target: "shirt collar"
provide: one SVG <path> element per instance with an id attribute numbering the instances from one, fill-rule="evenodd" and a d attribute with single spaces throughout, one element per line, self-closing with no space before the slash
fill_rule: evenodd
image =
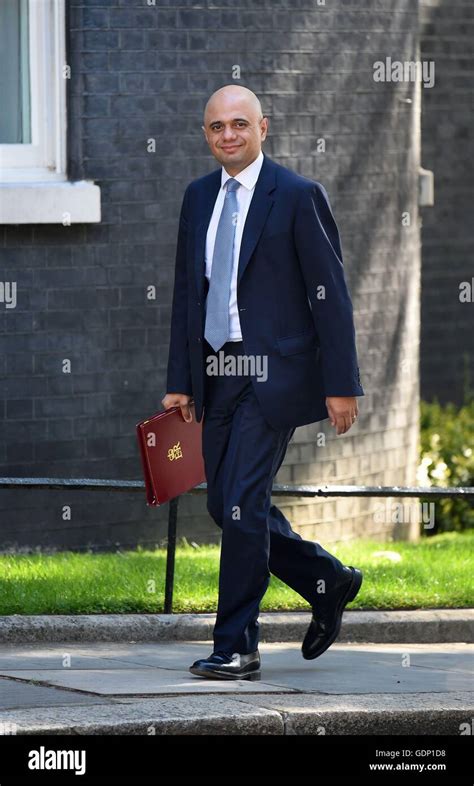
<path id="1" fill-rule="evenodd" d="M 249 190 L 253 189 L 258 179 L 263 162 L 264 156 L 261 150 L 256 159 L 243 170 L 236 175 L 234 179 Z M 225 184 L 232 176 L 228 174 L 224 167 L 222 167 L 221 182 L 221 186 L 222 188 Z"/>

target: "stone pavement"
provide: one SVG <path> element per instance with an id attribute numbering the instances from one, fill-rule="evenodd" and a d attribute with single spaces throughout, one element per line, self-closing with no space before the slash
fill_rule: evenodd
<path id="1" fill-rule="evenodd" d="M 33 734 L 154 734 L 446 734 L 459 735 L 474 719 L 473 645 L 464 643 L 399 644 L 371 643 L 337 643 L 314 662 L 302 659 L 299 642 L 261 643 L 262 675 L 260 681 L 226 681 L 202 679 L 189 674 L 188 667 L 196 659 L 212 653 L 212 641 L 204 641 L 126 642 L 6 644 L 0 645 L 0 733 Z"/>

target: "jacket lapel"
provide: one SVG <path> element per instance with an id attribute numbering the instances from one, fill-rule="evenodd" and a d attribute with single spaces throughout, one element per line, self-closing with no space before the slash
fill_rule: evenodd
<path id="1" fill-rule="evenodd" d="M 237 281 L 238 286 L 261 234 L 270 211 L 274 202 L 271 192 L 276 188 L 276 169 L 272 161 L 264 155 L 264 159 L 247 215 L 243 232 L 240 251 Z"/>
<path id="2" fill-rule="evenodd" d="M 210 174 L 205 184 L 202 195 L 200 198 L 199 207 L 198 221 L 195 234 L 195 270 L 197 289 L 201 300 L 205 279 L 205 247 L 207 231 L 221 183 L 221 168 Z"/>

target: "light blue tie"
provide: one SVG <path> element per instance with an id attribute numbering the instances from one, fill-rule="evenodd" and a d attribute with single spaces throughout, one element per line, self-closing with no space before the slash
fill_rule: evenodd
<path id="1" fill-rule="evenodd" d="M 229 339 L 229 305 L 231 280 L 233 264 L 235 231 L 238 215 L 237 190 L 241 184 L 233 178 L 229 178 L 226 183 L 226 193 L 219 221 L 215 240 L 209 289 L 206 304 L 205 338 L 216 352 Z"/>

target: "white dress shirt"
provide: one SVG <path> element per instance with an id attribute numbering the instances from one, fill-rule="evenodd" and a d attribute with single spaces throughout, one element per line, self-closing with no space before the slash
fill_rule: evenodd
<path id="1" fill-rule="evenodd" d="M 241 341 L 242 337 L 237 300 L 237 282 L 238 266 L 242 236 L 246 218 L 264 158 L 263 154 L 260 150 L 258 157 L 248 166 L 234 177 L 241 185 L 236 192 L 239 215 L 235 232 L 233 263 L 229 303 L 229 341 Z M 206 238 L 205 263 L 205 276 L 210 282 L 215 241 L 219 221 L 224 202 L 226 190 L 223 186 L 231 176 L 222 166 L 221 184 L 209 225 Z"/>

